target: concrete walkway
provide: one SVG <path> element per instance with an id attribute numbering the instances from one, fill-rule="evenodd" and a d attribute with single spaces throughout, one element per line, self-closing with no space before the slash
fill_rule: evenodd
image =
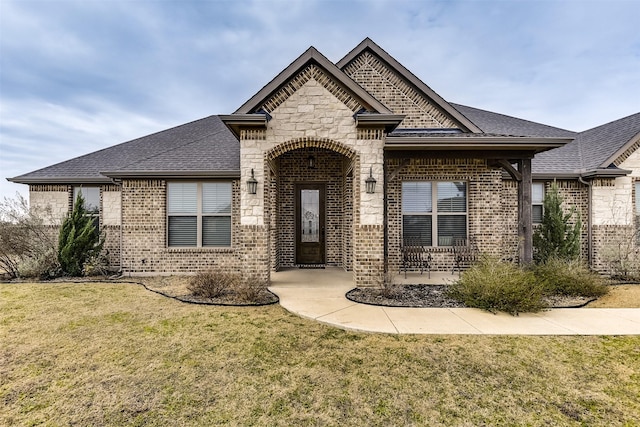
<path id="1" fill-rule="evenodd" d="M 300 316 L 345 329 L 370 332 L 416 334 L 477 334 L 500 335 L 640 335 L 640 309 L 555 309 L 533 314 L 522 314 L 515 317 L 505 313 L 493 314 L 478 309 L 466 308 L 403 308 L 374 306 L 356 303 L 346 299 L 345 293 L 353 288 L 352 274 L 337 268 L 321 269 L 291 269 L 271 274 L 271 285 L 269 289 L 279 297 L 282 307 Z M 434 274 L 430 282 L 443 283 L 443 279 L 449 279 L 451 275 Z M 427 282 L 426 277 L 412 276 L 406 282 Z"/>

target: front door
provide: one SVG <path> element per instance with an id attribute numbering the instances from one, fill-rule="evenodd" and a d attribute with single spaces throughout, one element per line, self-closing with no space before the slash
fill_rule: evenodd
<path id="1" fill-rule="evenodd" d="M 325 195 L 325 184 L 300 184 L 296 185 L 296 264 L 325 264 L 325 213 L 324 209 Z"/>

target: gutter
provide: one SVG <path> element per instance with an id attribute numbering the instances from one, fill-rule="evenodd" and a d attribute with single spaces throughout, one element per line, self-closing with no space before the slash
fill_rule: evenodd
<path id="1" fill-rule="evenodd" d="M 155 178 L 159 179 L 172 178 L 189 178 L 193 179 L 198 178 L 225 178 L 236 179 L 241 177 L 240 170 L 222 171 L 200 170 L 202 171 L 101 171 L 100 173 L 108 177 L 113 179 L 117 178 L 121 179 L 134 178 Z"/>

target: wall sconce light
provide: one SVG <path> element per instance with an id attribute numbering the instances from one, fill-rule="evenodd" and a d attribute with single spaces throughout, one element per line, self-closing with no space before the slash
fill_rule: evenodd
<path id="1" fill-rule="evenodd" d="M 248 193 L 251 194 L 256 194 L 257 192 L 257 185 L 258 183 L 254 176 L 254 169 L 251 169 L 251 176 L 252 177 L 247 180 L 247 185 Z"/>
<path id="2" fill-rule="evenodd" d="M 311 169 L 315 169 L 316 165 L 316 161 L 315 156 L 311 155 L 309 155 L 307 161 L 308 159 L 308 168 Z"/>
<path id="3" fill-rule="evenodd" d="M 372 169 L 370 166 L 370 176 L 365 180 L 366 188 L 366 193 L 371 194 L 375 193 L 376 180 L 372 175 Z"/>

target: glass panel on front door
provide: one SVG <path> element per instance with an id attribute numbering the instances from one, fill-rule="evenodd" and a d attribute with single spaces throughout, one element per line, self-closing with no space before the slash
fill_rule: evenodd
<path id="1" fill-rule="evenodd" d="M 301 242 L 308 243 L 315 242 L 319 242 L 320 235 L 319 230 L 320 225 L 319 216 L 319 190 L 313 189 L 303 189 L 301 192 L 301 207 L 300 211 L 301 215 L 300 221 L 301 231 Z"/>

